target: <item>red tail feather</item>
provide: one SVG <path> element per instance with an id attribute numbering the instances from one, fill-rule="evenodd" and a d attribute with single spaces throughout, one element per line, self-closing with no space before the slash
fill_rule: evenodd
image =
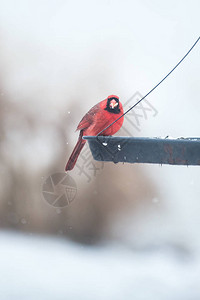
<path id="1" fill-rule="evenodd" d="M 87 141 L 82 139 L 83 133 L 82 129 L 80 132 L 80 133 L 77 143 L 67 163 L 65 169 L 65 171 L 68 171 L 73 169 L 75 165 L 79 155 L 86 142 Z"/>

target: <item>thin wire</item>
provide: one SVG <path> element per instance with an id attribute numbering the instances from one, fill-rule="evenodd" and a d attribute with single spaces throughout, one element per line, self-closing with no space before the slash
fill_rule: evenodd
<path id="1" fill-rule="evenodd" d="M 111 126 L 121 118 L 124 116 L 131 110 L 136 106 L 145 98 L 157 88 L 171 73 L 177 68 L 188 55 L 191 51 L 196 45 L 199 42 L 200 38 L 199 36 L 198 39 L 196 41 L 189 50 L 183 57 L 175 66 L 159 83 L 155 86 L 143 97 L 136 103 L 131 107 L 124 113 L 118 118 L 109 125 L 99 132 L 97 135 L 98 136 L 107 129 Z"/>

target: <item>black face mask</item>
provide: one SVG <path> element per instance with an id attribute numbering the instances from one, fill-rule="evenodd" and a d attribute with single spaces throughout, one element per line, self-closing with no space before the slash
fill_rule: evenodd
<path id="1" fill-rule="evenodd" d="M 105 110 L 106 110 L 111 113 L 118 114 L 120 113 L 119 103 L 119 99 L 114 97 L 110 98 L 108 98 L 107 103 Z M 115 107 L 113 108 L 110 107 L 110 102 L 113 100 L 114 100 L 119 104 Z"/>

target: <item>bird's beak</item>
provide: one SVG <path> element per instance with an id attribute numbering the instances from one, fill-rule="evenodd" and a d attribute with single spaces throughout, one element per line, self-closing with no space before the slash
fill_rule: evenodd
<path id="1" fill-rule="evenodd" d="M 110 107 L 113 109 L 119 104 L 114 100 L 113 99 L 110 103 Z"/>
<path id="2" fill-rule="evenodd" d="M 110 103 L 111 108 L 114 109 L 114 103 Z"/>

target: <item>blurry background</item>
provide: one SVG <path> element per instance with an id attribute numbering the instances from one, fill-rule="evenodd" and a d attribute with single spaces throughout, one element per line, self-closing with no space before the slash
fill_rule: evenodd
<path id="1" fill-rule="evenodd" d="M 46 202 L 42 194 L 42 186 L 49 175 L 64 171 L 65 164 L 76 142 L 78 134 L 74 132 L 82 116 L 95 104 L 110 94 L 117 94 L 124 104 L 135 92 L 146 94 L 177 62 L 188 50 L 199 35 L 199 1 L 108 1 L 80 1 L 52 0 L 46 1 L 0 0 L 0 201 L 1 251 L 0 262 L 3 278 L 0 288 L 1 299 L 134 299 L 200 299 L 199 279 L 200 275 L 200 180 L 198 167 L 187 167 L 150 165 L 94 164 L 99 169 L 96 174 L 89 168 L 81 173 L 80 167 L 86 168 L 88 160 L 94 166 L 87 147 L 87 161 L 81 156 L 76 167 L 70 174 L 77 184 L 77 194 L 73 202 L 63 208 L 55 208 Z M 142 115 L 138 129 L 127 122 L 119 135 L 125 135 L 127 130 L 134 136 L 150 136 L 199 137 L 199 91 L 199 44 L 175 72 L 155 91 L 147 99 L 153 106 L 147 116 Z"/>

